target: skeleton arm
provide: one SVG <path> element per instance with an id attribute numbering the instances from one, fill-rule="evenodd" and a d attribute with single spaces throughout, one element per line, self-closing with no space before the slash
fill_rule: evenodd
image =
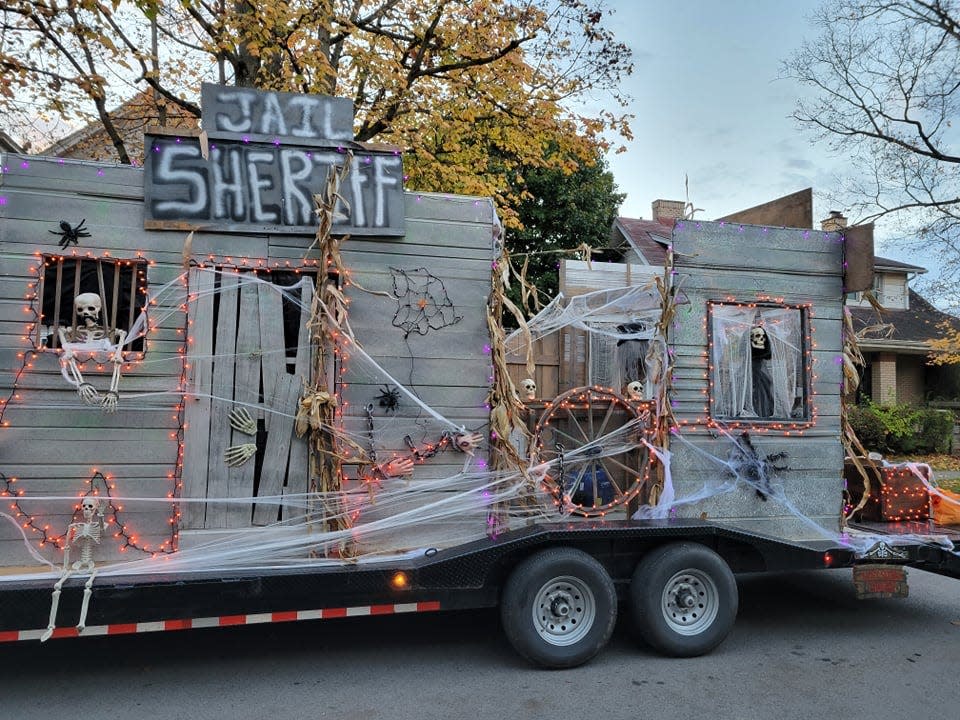
<path id="1" fill-rule="evenodd" d="M 123 349 L 127 334 L 125 330 L 117 330 L 116 349 L 111 359 L 114 365 L 110 387 L 102 402 L 103 409 L 107 412 L 114 412 L 117 408 L 119 397 L 118 387 L 121 375 L 121 368 L 123 361 Z"/>
<path id="2" fill-rule="evenodd" d="M 70 348 L 70 342 L 66 335 L 66 328 L 60 327 L 57 331 L 63 353 L 61 357 L 61 362 L 65 377 L 77 387 L 78 395 L 84 403 L 91 404 L 97 400 L 98 394 L 94 386 L 85 381 L 78 367 L 74 353 Z"/>

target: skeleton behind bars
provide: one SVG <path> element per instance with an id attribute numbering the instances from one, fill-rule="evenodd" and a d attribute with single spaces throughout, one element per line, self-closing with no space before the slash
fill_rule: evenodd
<path id="1" fill-rule="evenodd" d="M 65 536 L 63 565 L 60 577 L 54 587 L 47 630 L 41 637 L 41 641 L 46 641 L 53 635 L 61 592 L 64 582 L 74 573 L 89 573 L 89 578 L 85 584 L 80 615 L 77 627 L 78 631 L 84 630 L 96 569 L 93 557 L 94 547 L 100 544 L 105 530 L 104 507 L 99 498 L 87 494 L 81 501 L 82 521 L 73 522 L 69 525 Z M 79 548 L 80 556 L 74 563 L 70 564 L 70 553 L 72 548 Z"/>
<path id="2" fill-rule="evenodd" d="M 122 350 L 128 334 L 123 330 L 105 328 L 100 319 L 102 303 L 99 294 L 87 292 L 77 295 L 74 301 L 75 326 L 59 327 L 58 334 L 63 352 L 61 358 L 61 370 L 66 380 L 76 388 L 82 401 L 90 405 L 99 404 L 107 412 L 115 412 L 119 399 L 118 390 L 123 359 Z M 94 386 L 84 380 L 77 362 L 77 353 L 106 353 L 113 364 L 112 378 L 109 389 L 102 398 Z"/>

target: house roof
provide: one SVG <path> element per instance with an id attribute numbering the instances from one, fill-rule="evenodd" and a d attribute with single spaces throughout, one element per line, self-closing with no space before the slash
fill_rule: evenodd
<path id="1" fill-rule="evenodd" d="M 921 266 L 914 265 L 886 258 L 874 256 L 874 267 L 878 270 L 901 270 L 907 272 L 912 272 L 920 274 L 926 273 L 927 269 Z"/>
<path id="2" fill-rule="evenodd" d="M 129 143 L 128 152 L 133 156 L 138 155 L 137 149 L 142 149 L 144 130 L 159 122 L 157 104 L 151 87 L 133 96 L 111 111 L 115 128 L 125 142 Z M 78 159 L 116 159 L 116 153 L 113 144 L 101 123 L 93 122 L 53 143 L 40 152 L 45 155 Z M 199 120 L 172 103 L 166 103 L 167 118 L 165 123 L 170 127 L 197 127 Z"/>
<path id="3" fill-rule="evenodd" d="M 4 131 L 0 129 L 0 151 L 6 151 L 18 153 L 22 153 L 23 149 Z"/>
<path id="4" fill-rule="evenodd" d="M 925 343 L 929 340 L 939 337 L 944 333 L 940 326 L 945 323 L 956 330 L 960 330 L 960 319 L 938 309 L 932 305 L 918 293 L 908 287 L 909 297 L 909 309 L 885 309 L 881 314 L 869 307 L 850 307 L 855 331 L 859 332 L 866 327 L 882 324 L 892 325 L 892 330 L 888 336 L 885 331 L 877 331 L 867 334 L 860 344 L 870 347 L 883 345 L 894 349 L 908 345 L 913 345 L 920 349 L 927 350 Z"/>
<path id="5" fill-rule="evenodd" d="M 666 258 L 666 248 L 669 243 L 673 228 L 674 220 L 655 221 L 634 218 L 618 217 L 614 225 L 614 240 L 616 240 L 616 233 L 619 232 L 630 246 L 634 248 L 644 261 L 652 265 L 664 265 Z"/>

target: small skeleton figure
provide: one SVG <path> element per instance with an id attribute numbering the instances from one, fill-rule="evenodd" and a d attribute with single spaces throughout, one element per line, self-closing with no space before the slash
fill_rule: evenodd
<path id="1" fill-rule="evenodd" d="M 89 573 L 89 578 L 85 584 L 80 615 L 77 628 L 80 633 L 84 630 L 96 569 L 93 558 L 94 547 L 100 544 L 105 530 L 104 507 L 99 498 L 88 494 L 81 502 L 82 522 L 72 522 L 68 527 L 65 537 L 63 566 L 60 577 L 54 587 L 51 607 L 47 629 L 41 637 L 41 642 L 48 640 L 53 634 L 62 586 L 72 573 Z M 80 548 L 80 558 L 70 565 L 70 549 L 77 546 Z"/>
<path id="2" fill-rule="evenodd" d="M 100 324 L 100 316 L 102 305 L 100 296 L 95 293 L 81 293 L 73 300 L 78 324 L 74 327 L 59 327 L 58 332 L 60 344 L 63 349 L 61 357 L 61 368 L 65 378 L 77 388 L 79 396 L 84 403 L 91 405 L 99 403 L 105 412 L 114 412 L 118 405 L 119 396 L 118 389 L 123 358 L 122 349 L 126 340 L 126 332 L 122 330 L 109 331 Z M 110 388 L 102 399 L 94 386 L 84 380 L 76 361 L 77 352 L 108 352 L 110 362 L 114 363 Z"/>
<path id="3" fill-rule="evenodd" d="M 644 388 L 642 382 L 638 381 L 632 381 L 626 385 L 625 392 L 627 399 L 631 401 L 639 401 L 643 399 Z"/>
<path id="4" fill-rule="evenodd" d="M 523 393 L 524 399 L 530 401 L 535 400 L 536 396 L 537 388 L 536 382 L 532 378 L 528 378 L 521 381 L 520 386 Z"/>
<path id="5" fill-rule="evenodd" d="M 454 436 L 453 441 L 454 446 L 460 451 L 470 455 L 479 447 L 483 439 L 482 434 L 475 432 L 459 433 Z"/>

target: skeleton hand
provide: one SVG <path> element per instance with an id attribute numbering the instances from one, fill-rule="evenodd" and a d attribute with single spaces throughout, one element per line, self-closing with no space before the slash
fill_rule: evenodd
<path id="1" fill-rule="evenodd" d="M 396 477 L 409 476 L 413 474 L 414 463 L 411 458 L 396 458 L 380 466 L 381 472 L 388 477 Z"/>
<path id="2" fill-rule="evenodd" d="M 118 407 L 119 393 L 111 390 L 106 393 L 101 402 L 101 406 L 105 413 L 114 413 Z"/>
<path id="3" fill-rule="evenodd" d="M 473 456 L 473 451 L 477 449 L 481 443 L 483 438 L 482 434 L 475 432 L 461 433 L 454 436 L 454 446 L 460 451 Z"/>
<path id="4" fill-rule="evenodd" d="M 257 435 L 257 426 L 256 422 L 245 408 L 241 407 L 236 407 L 229 414 L 229 421 L 232 428 L 240 432 L 253 436 Z"/>
<path id="5" fill-rule="evenodd" d="M 95 387 L 89 383 L 85 382 L 81 382 L 78 387 L 78 394 L 82 401 L 88 405 L 92 405 L 96 404 L 99 398 L 99 395 Z"/>
<path id="6" fill-rule="evenodd" d="M 229 447 L 224 453 L 224 462 L 229 467 L 239 467 L 248 461 L 252 456 L 256 454 L 257 448 L 256 444 L 252 443 L 248 443 Z"/>

